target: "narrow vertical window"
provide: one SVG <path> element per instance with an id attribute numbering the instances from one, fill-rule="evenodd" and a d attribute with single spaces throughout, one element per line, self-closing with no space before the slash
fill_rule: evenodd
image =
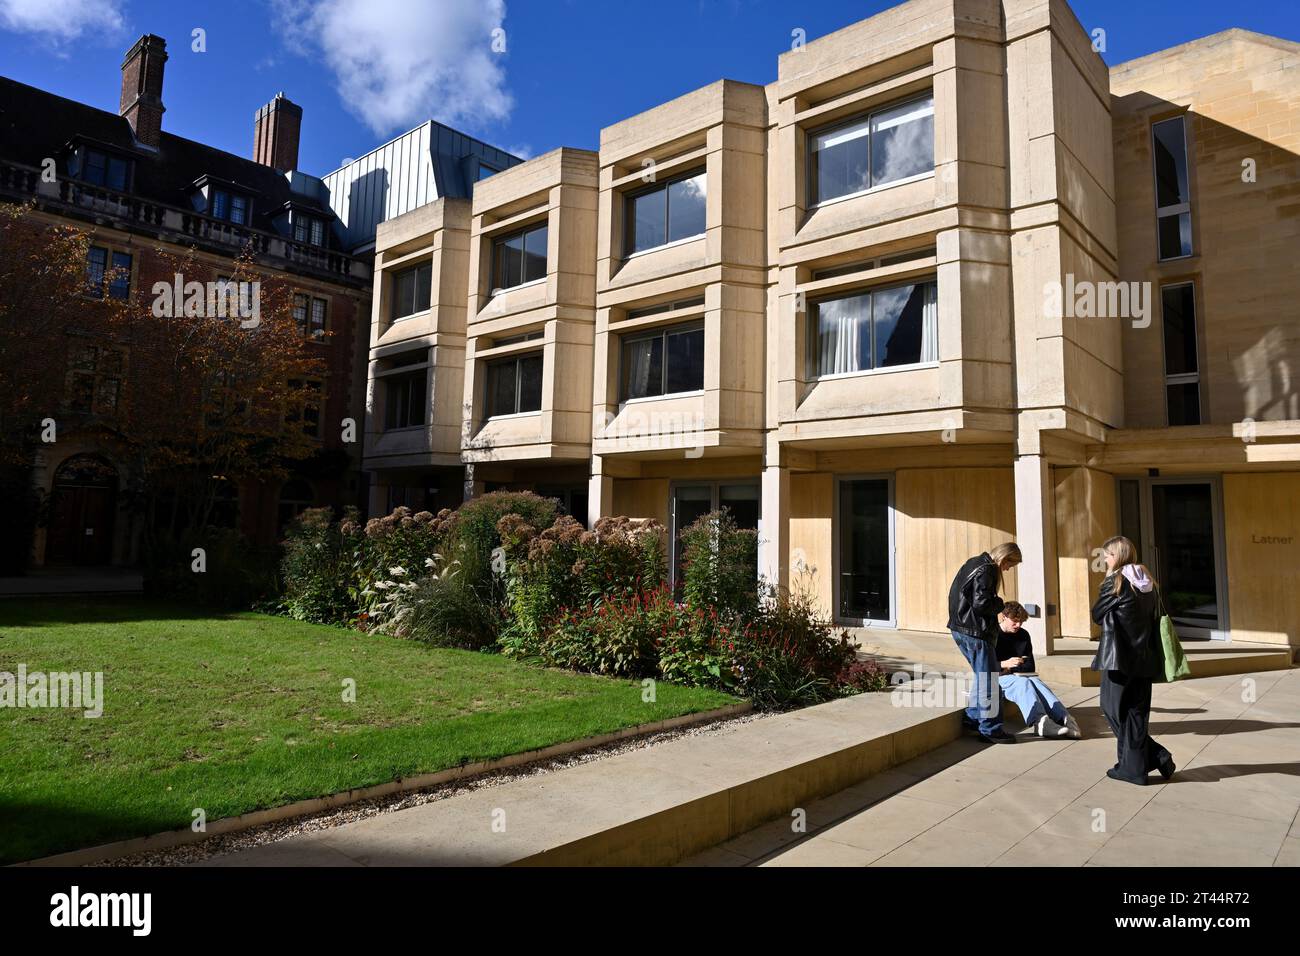
<path id="1" fill-rule="evenodd" d="M 1197 330 L 1194 284 L 1189 282 L 1166 286 L 1161 289 L 1167 411 L 1169 426 L 1201 424 Z"/>
<path id="2" fill-rule="evenodd" d="M 1152 143 L 1157 221 L 1158 259 L 1163 260 L 1186 257 L 1193 254 L 1191 223 L 1191 207 L 1184 117 L 1180 116 L 1153 124 Z"/>

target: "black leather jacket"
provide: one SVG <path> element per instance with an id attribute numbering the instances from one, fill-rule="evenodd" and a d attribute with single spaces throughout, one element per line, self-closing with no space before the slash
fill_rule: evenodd
<path id="1" fill-rule="evenodd" d="M 1093 620 L 1101 626 L 1102 633 L 1097 653 L 1091 666 L 1093 670 L 1113 670 L 1131 676 L 1156 678 L 1163 672 L 1163 656 L 1159 629 L 1158 598 L 1157 591 L 1141 592 L 1125 579 L 1120 587 L 1122 575 L 1117 571 L 1105 577 L 1091 611 Z"/>
<path id="2" fill-rule="evenodd" d="M 1004 602 L 997 594 L 999 575 L 998 568 L 987 552 L 964 562 L 950 586 L 948 602 L 949 608 L 948 628 L 969 636 L 990 639 L 995 637 L 997 632 L 997 616 L 1004 606 Z"/>

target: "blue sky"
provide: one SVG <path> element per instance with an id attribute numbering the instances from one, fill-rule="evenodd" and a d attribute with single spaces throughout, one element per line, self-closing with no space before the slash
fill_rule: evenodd
<path id="1" fill-rule="evenodd" d="M 561 145 L 596 148 L 600 128 L 723 77 L 763 84 L 775 80 L 777 59 L 798 27 L 811 40 L 894 5 L 896 0 L 565 0 L 231 0 L 218 4 L 152 0 L 0 0 L 0 74 L 116 112 L 122 54 L 141 33 L 154 32 L 168 40 L 164 128 L 243 155 L 251 154 L 253 113 L 279 90 L 304 107 L 300 167 L 319 176 L 431 116 L 504 148 L 532 157 Z M 1194 0 L 1072 0 L 1084 28 L 1106 30 L 1106 61 L 1113 64 L 1234 26 L 1300 41 L 1300 4 Z M 206 51 L 194 52 L 193 30 L 203 29 Z"/>

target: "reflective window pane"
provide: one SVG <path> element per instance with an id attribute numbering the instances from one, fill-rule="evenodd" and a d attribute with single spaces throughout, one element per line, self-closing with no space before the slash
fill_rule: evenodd
<path id="1" fill-rule="evenodd" d="M 1197 383 L 1171 384 L 1167 386 L 1168 425 L 1172 426 L 1200 424 L 1199 387 Z"/>
<path id="2" fill-rule="evenodd" d="M 667 189 L 668 195 L 668 232 L 667 241 L 671 242 L 703 234 L 706 230 L 706 174 L 702 172 L 696 176 L 670 184 Z"/>
<path id="3" fill-rule="evenodd" d="M 933 97 L 928 97 L 873 114 L 871 118 L 870 150 L 871 156 L 871 185 L 876 186 L 931 171 L 934 167 L 934 120 Z"/>
<path id="4" fill-rule="evenodd" d="M 1198 371 L 1195 305 L 1194 300 L 1194 287 L 1189 283 L 1161 289 L 1166 375 L 1194 373 Z"/>
<path id="5" fill-rule="evenodd" d="M 1176 117 L 1153 125 L 1153 158 L 1155 169 L 1157 208 L 1162 208 L 1190 202 L 1184 123 L 1182 117 Z"/>
<path id="6" fill-rule="evenodd" d="M 870 154 L 868 144 L 868 122 L 862 121 L 814 136 L 811 143 L 812 181 L 816 192 L 811 201 L 819 202 L 870 189 Z"/>
<path id="7" fill-rule="evenodd" d="M 541 410 L 543 371 L 543 355 L 524 356 L 518 360 L 519 372 L 519 406 L 517 410 L 521 412 Z"/>
<path id="8" fill-rule="evenodd" d="M 629 251 L 633 253 L 664 244 L 667 240 L 667 192 L 662 188 L 628 199 L 627 215 L 630 224 Z"/>
<path id="9" fill-rule="evenodd" d="M 817 375 L 831 375 L 865 370 L 871 367 L 871 332 L 870 328 L 871 308 L 870 294 L 865 293 L 817 303 L 813 306 L 815 326 L 817 333 L 812 363 Z"/>
<path id="10" fill-rule="evenodd" d="M 524 261 L 522 282 L 529 282 L 545 278 L 547 273 L 547 260 L 548 226 L 544 225 L 539 228 L 531 230 L 524 235 L 524 247 L 523 251 Z"/>
<path id="11" fill-rule="evenodd" d="M 704 330 L 699 328 L 693 330 L 670 333 L 666 336 L 667 346 L 666 393 L 702 390 L 704 383 Z"/>
<path id="12" fill-rule="evenodd" d="M 517 234 L 496 242 L 496 267 L 493 288 L 504 289 L 520 284 L 523 272 L 524 238 L 522 234 Z"/>
<path id="13" fill-rule="evenodd" d="M 1158 233 L 1159 251 L 1159 258 L 1163 260 L 1192 255 L 1191 226 L 1191 214 L 1185 212 L 1178 214 L 1167 214 L 1159 217 Z"/>
<path id="14" fill-rule="evenodd" d="M 877 291 L 873 297 L 873 311 L 875 346 L 875 367 L 914 364 L 921 360 L 922 331 L 926 297 L 924 283 Z"/>
<path id="15" fill-rule="evenodd" d="M 487 370 L 487 416 L 511 414 L 515 412 L 516 388 L 516 371 L 514 362 L 489 364 Z"/>

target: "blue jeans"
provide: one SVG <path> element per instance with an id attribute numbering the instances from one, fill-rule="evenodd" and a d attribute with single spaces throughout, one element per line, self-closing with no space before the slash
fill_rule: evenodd
<path id="1" fill-rule="evenodd" d="M 1001 694 L 997 691 L 1000 663 L 997 659 L 993 642 L 956 631 L 951 631 L 953 638 L 972 668 L 974 679 L 969 697 L 970 703 L 965 712 L 967 722 L 978 726 L 979 734 L 990 735 L 1002 729 L 1001 707 Z"/>
<path id="2" fill-rule="evenodd" d="M 1016 704 L 1022 712 L 1026 726 L 1031 728 L 1044 715 L 1050 716 L 1056 723 L 1064 725 L 1067 717 L 1066 708 L 1039 677 L 1013 674 L 999 676 L 999 685 L 1005 696 Z"/>

